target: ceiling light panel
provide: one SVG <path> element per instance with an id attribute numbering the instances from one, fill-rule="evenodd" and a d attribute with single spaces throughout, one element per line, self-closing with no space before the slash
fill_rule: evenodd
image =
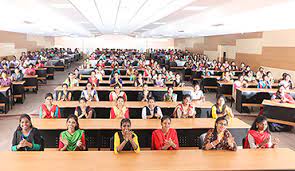
<path id="1" fill-rule="evenodd" d="M 89 21 L 96 27 L 98 31 L 103 32 L 107 32 L 107 30 L 104 26 L 104 24 L 101 18 L 100 12 L 101 6 L 100 6 L 97 8 L 96 9 L 97 5 L 95 0 L 69 0 L 78 11 L 79 12 Z M 105 2 L 107 2 L 106 0 Z"/>

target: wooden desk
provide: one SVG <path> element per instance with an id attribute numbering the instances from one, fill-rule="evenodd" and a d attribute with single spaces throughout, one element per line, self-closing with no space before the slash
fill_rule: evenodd
<path id="1" fill-rule="evenodd" d="M 6 163 L 1 165 L 0 164 L 0 169 L 4 171 L 27 170 L 36 170 L 51 171 L 60 168 L 67 170 L 87 171 L 99 169 L 112 171 L 120 169 L 121 171 L 144 170 L 152 170 L 156 171 L 161 170 L 215 170 L 295 170 L 295 152 L 286 148 L 278 148 L 276 149 L 263 149 L 259 150 L 251 149 L 243 149 L 236 152 L 224 151 L 183 150 L 173 151 L 142 151 L 138 154 L 131 152 L 127 152 L 117 155 L 110 151 L 66 152 L 53 151 L 39 152 L 0 152 L 0 160 Z M 36 163 L 38 160 L 38 166 Z"/>
<path id="2" fill-rule="evenodd" d="M 122 89 L 121 90 L 125 92 L 127 95 L 128 102 L 129 101 L 138 101 L 137 98 L 139 92 L 144 90 L 143 89 L 142 87 L 122 87 Z M 109 99 L 109 93 L 115 89 L 112 87 L 99 86 L 94 88 L 98 91 L 98 94 L 100 101 L 108 101 Z M 164 95 L 167 91 L 167 87 L 148 87 L 149 90 L 152 91 L 153 95 L 156 99 L 158 101 L 163 101 L 162 99 Z M 177 101 L 182 101 L 182 98 L 184 93 L 187 94 L 187 92 L 192 91 L 193 91 L 193 87 L 185 86 L 183 87 L 176 87 L 174 88 L 174 92 L 178 95 L 177 97 Z M 69 91 L 73 92 L 72 93 L 73 100 L 79 100 L 82 90 L 86 89 L 84 88 L 86 87 L 79 86 L 77 87 L 69 87 Z M 60 86 L 59 86 L 54 90 L 56 94 L 61 91 L 62 91 L 62 87 Z"/>
<path id="3" fill-rule="evenodd" d="M 123 81 L 128 80 L 130 80 L 130 76 L 124 75 L 120 75 L 120 77 Z M 89 75 L 80 75 L 81 80 L 89 80 L 87 79 L 91 76 Z M 102 79 L 105 80 L 110 80 L 110 75 L 106 75 L 102 76 Z M 144 77 L 143 75 L 143 79 L 146 79 L 144 80 L 148 79 L 148 77 Z"/>
<path id="4" fill-rule="evenodd" d="M 47 68 L 39 68 L 37 69 L 36 70 L 36 74 L 38 77 L 37 78 L 41 83 L 46 84 L 47 83 L 46 78 L 47 80 Z"/>
<path id="5" fill-rule="evenodd" d="M 275 92 L 276 94 L 277 89 L 268 89 L 250 88 L 239 88 L 237 89 L 236 100 L 236 110 L 241 113 L 244 112 L 249 112 L 248 107 L 251 106 L 262 106 L 262 104 L 263 100 L 267 99 L 271 99 L 271 97 Z M 290 90 L 288 91 L 287 92 L 294 98 L 295 96 L 295 90 Z"/>
<path id="6" fill-rule="evenodd" d="M 37 80 L 38 76 L 37 75 L 31 76 L 25 75 L 24 78 L 25 83 L 24 86 L 25 89 L 33 89 L 33 90 L 36 94 L 38 90 L 38 78 Z"/>
<path id="7" fill-rule="evenodd" d="M 110 109 L 114 106 L 115 106 L 115 102 L 105 101 L 101 102 L 88 102 L 88 105 L 92 107 L 96 112 L 96 117 L 99 118 L 109 118 Z M 195 108 L 197 114 L 196 117 L 205 118 L 206 118 L 210 115 L 211 109 L 213 105 L 212 103 L 208 101 L 202 102 L 197 102 L 195 101 L 191 103 Z M 128 101 L 124 103 L 127 105 L 125 106 L 129 108 L 130 118 L 141 118 L 142 116 L 141 117 L 142 108 L 147 105 L 147 102 L 135 101 Z M 77 101 L 57 101 L 53 103 L 56 104 L 60 107 L 62 117 L 65 118 L 71 114 L 73 114 L 76 107 L 80 103 Z M 172 115 L 174 108 L 181 102 L 164 102 L 160 101 L 162 102 L 156 102 L 156 105 L 160 107 L 162 111 L 162 113 L 168 115 Z"/>
<path id="8" fill-rule="evenodd" d="M 12 108 L 12 100 L 11 96 L 12 98 L 11 88 L 9 87 L 0 87 L 0 103 L 3 108 L 2 104 L 3 106 L 4 104 L 4 112 L 5 114 L 10 110 L 8 109 Z"/>
<path id="9" fill-rule="evenodd" d="M 263 115 L 264 115 L 268 118 L 272 119 L 279 120 L 278 122 L 284 124 L 295 126 L 295 104 L 283 103 L 281 103 L 269 100 L 263 100 Z"/>
<path id="10" fill-rule="evenodd" d="M 222 95 L 220 94 L 227 96 L 232 96 L 232 90 L 234 81 L 217 81 L 217 95 Z M 258 83 L 256 82 L 249 82 L 248 84 L 248 88 L 257 88 Z M 272 86 L 273 88 L 277 88 L 279 85 L 278 83 L 274 83 Z"/>
<path id="11" fill-rule="evenodd" d="M 82 69 L 78 72 L 82 75 L 90 75 L 91 71 L 95 70 L 93 69 L 95 68 L 91 68 L 89 69 Z M 107 76 L 111 75 L 111 74 L 113 70 L 113 68 L 104 68 L 105 75 L 109 75 Z M 125 69 L 119 68 L 120 72 L 120 75 L 126 75 L 127 71 L 127 69 Z M 143 73 L 144 71 L 145 70 L 139 69 L 137 69 L 138 72 Z"/>
<path id="12" fill-rule="evenodd" d="M 109 148 L 109 140 L 114 134 L 114 133 L 120 129 L 120 119 L 79 119 L 80 128 L 86 130 L 86 134 L 89 140 L 88 147 Z M 187 147 L 196 147 L 198 143 L 198 137 L 209 129 L 214 127 L 215 120 L 211 118 L 196 118 L 194 119 L 172 119 L 171 126 L 177 130 L 180 146 Z M 46 147 L 57 147 L 58 138 L 61 131 L 66 129 L 66 119 L 41 119 L 33 118 L 32 124 L 39 129 L 46 142 Z M 131 119 L 132 125 L 132 130 L 134 130 L 138 136 L 141 147 L 151 147 L 151 136 L 153 130 L 161 128 L 160 120 L 153 119 L 149 120 L 139 119 Z M 238 145 L 242 145 L 242 140 L 251 126 L 235 117 L 229 124 L 228 128 L 235 138 Z"/>
<path id="13" fill-rule="evenodd" d="M 201 86 L 202 88 L 207 89 L 215 89 L 216 91 L 217 87 L 217 80 L 218 80 L 222 77 L 218 76 L 203 76 L 202 74 Z"/>
<path id="14" fill-rule="evenodd" d="M 54 73 L 55 69 L 54 66 L 45 66 L 43 67 L 47 69 L 47 79 L 52 79 L 50 80 L 54 79 Z"/>
<path id="15" fill-rule="evenodd" d="M 20 99 L 21 101 L 21 103 L 23 103 L 25 98 L 25 89 L 24 87 L 25 81 L 16 81 L 12 82 L 12 91 L 13 99 Z"/>
<path id="16" fill-rule="evenodd" d="M 108 80 L 103 80 L 99 82 L 99 85 L 102 86 L 110 86 L 110 81 Z M 127 80 L 129 81 L 124 80 L 123 82 L 123 86 L 132 86 L 133 88 L 134 84 L 134 81 L 131 81 Z M 88 80 L 79 80 L 79 86 L 86 86 L 86 85 L 88 82 Z M 154 82 L 150 81 L 145 81 L 145 84 L 146 82 L 149 86 L 153 86 L 154 84 Z M 173 82 L 171 81 L 165 82 L 166 85 L 168 85 L 172 86 L 173 84 Z"/>

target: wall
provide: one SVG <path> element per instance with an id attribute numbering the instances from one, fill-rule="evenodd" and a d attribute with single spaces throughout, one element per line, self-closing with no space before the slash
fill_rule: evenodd
<path id="1" fill-rule="evenodd" d="M 170 48 L 174 48 L 174 40 L 172 39 L 166 39 L 144 38 L 136 38 L 124 35 L 102 35 L 102 36 L 90 38 L 84 38 L 62 37 L 56 37 L 55 40 L 55 47 L 78 47 L 84 51 L 86 52 L 90 52 L 97 48 L 117 48 L 140 49 L 144 50 L 149 48 L 166 49 Z"/>
<path id="2" fill-rule="evenodd" d="M 4 31 L 0 31 L 0 57 L 15 55 L 18 57 L 20 56 L 21 52 L 25 52 L 31 50 L 35 50 L 43 48 L 52 47 L 54 46 L 54 39 L 55 38 L 51 37 L 32 35 L 21 33 L 10 32 Z"/>
<path id="3" fill-rule="evenodd" d="M 204 40 L 203 44 L 194 44 L 193 48 L 200 49 L 195 51 L 202 51 L 209 56 L 210 59 L 218 59 L 218 57 L 222 56 L 223 52 L 227 52 L 228 59 L 235 60 L 237 64 L 244 62 L 249 65 L 250 65 L 252 69 L 256 71 L 260 66 L 264 67 L 267 70 L 271 71 L 276 78 L 281 78 L 282 73 L 286 72 L 291 74 L 293 79 L 295 78 L 295 29 L 284 30 L 270 31 L 250 33 L 225 35 L 213 36 L 202 37 Z M 175 44 L 176 48 L 187 49 L 191 48 L 191 45 L 187 43 L 187 39 L 175 39 Z M 198 43 L 199 38 L 194 38 Z M 181 46 L 178 44 L 183 43 Z M 188 39 L 191 41 L 192 38 Z"/>

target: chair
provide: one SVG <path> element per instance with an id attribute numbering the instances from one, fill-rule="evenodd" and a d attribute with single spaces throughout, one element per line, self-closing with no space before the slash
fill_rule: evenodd
<path id="1" fill-rule="evenodd" d="M 199 140 L 199 149 L 202 149 L 204 142 L 205 136 L 206 138 L 207 133 L 204 133 L 200 135 Z"/>
<path id="2" fill-rule="evenodd" d="M 110 151 L 114 151 L 114 137 L 111 137 L 110 140 Z"/>

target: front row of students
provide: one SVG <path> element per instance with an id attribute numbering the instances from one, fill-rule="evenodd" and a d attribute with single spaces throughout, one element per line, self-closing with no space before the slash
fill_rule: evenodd
<path id="1" fill-rule="evenodd" d="M 44 141 L 37 128 L 33 127 L 30 116 L 26 114 L 22 114 L 19 120 L 19 125 L 16 130 L 13 137 L 11 151 L 40 151 L 44 150 Z M 227 128 L 228 124 L 226 117 L 218 117 L 215 122 L 214 128 L 207 132 L 203 142 L 202 149 L 207 150 L 226 150 L 237 151 L 237 145 L 233 137 Z M 77 115 L 70 115 L 66 121 L 67 130 L 60 133 L 58 149 L 61 151 L 82 151 L 87 150 L 86 143 L 85 132 L 80 129 Z M 267 119 L 263 116 L 258 116 L 253 123 L 245 139 L 244 148 L 274 148 L 279 142 L 279 138 L 274 138 L 273 142 L 268 126 Z M 179 143 L 176 129 L 171 128 L 171 119 L 168 115 L 161 118 L 161 129 L 155 130 L 152 133 L 151 150 L 175 150 L 179 149 Z M 131 120 L 127 118 L 122 119 L 120 124 L 121 130 L 115 133 L 113 138 L 114 152 L 119 153 L 122 151 L 131 151 L 140 152 L 140 147 L 137 135 L 131 130 Z"/>

